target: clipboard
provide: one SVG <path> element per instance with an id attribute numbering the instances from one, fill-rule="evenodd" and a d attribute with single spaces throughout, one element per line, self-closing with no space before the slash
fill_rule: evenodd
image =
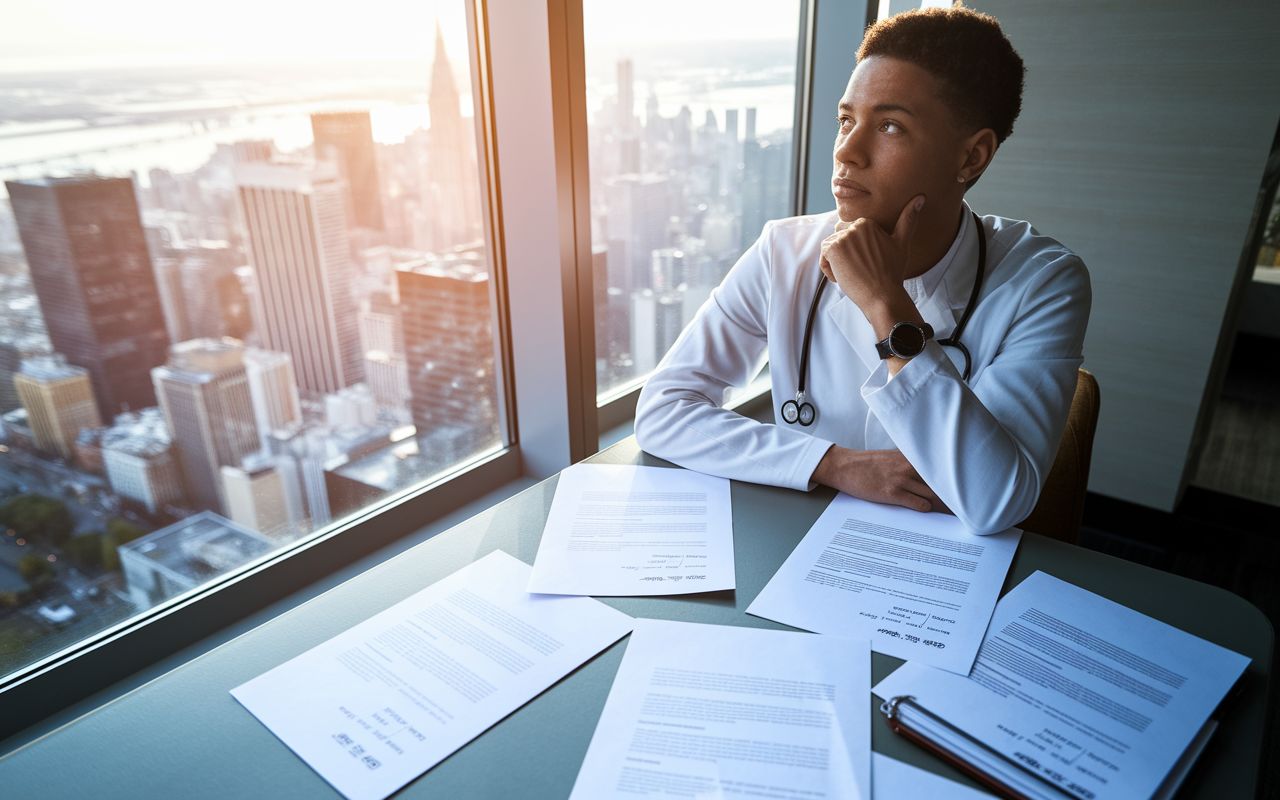
<path id="1" fill-rule="evenodd" d="M 984 770 L 957 752 L 927 736 L 904 721 L 902 711 L 905 707 L 944 727 L 968 743 L 1002 762 L 1032 781 L 1050 797 L 1060 800 L 1081 800 L 1080 796 L 1071 794 L 1025 766 L 997 751 L 924 708 L 911 696 L 898 696 L 881 703 L 880 711 L 887 724 L 894 733 L 904 736 L 968 775 L 990 790 L 1009 800 L 1044 800 L 1040 797 L 1032 797 Z"/>
<path id="2" fill-rule="evenodd" d="M 990 790 L 1009 800 L 1083 800 L 1092 796 L 1091 792 L 1073 794 L 1017 761 L 999 752 L 920 705 L 913 696 L 897 696 L 881 704 L 880 711 L 887 724 L 894 733 L 904 736 L 963 772 Z M 1168 800 L 1176 795 L 1192 770 L 1200 764 L 1200 757 L 1217 728 L 1223 712 L 1240 692 L 1243 679 L 1237 683 L 1204 725 L 1154 794 L 1151 800 Z M 1022 778 L 1040 792 L 1032 796 L 974 763 L 965 755 L 919 730 L 903 717 L 904 708 L 911 714 L 941 727 L 973 748 L 1012 770 L 1011 775 Z"/>

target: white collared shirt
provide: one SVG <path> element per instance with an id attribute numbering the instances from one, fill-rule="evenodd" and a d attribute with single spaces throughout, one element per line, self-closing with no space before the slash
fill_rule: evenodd
<path id="1" fill-rule="evenodd" d="M 821 242 L 834 231 L 835 212 L 771 222 L 707 301 L 647 382 L 637 406 L 636 433 L 642 449 L 688 468 L 735 479 L 807 490 L 816 465 L 833 443 L 852 449 L 900 449 L 924 480 L 972 531 L 989 534 L 1018 523 L 1029 514 L 1056 455 L 1074 392 L 1091 298 L 1087 269 L 1076 255 L 1022 221 L 983 217 L 988 262 L 979 303 L 962 338 L 972 357 L 971 382 L 962 382 L 963 356 L 932 341 L 891 380 L 876 350 L 877 335 L 861 310 L 832 283 L 824 293 L 815 315 L 806 392 L 819 414 L 813 426 L 761 424 L 721 408 L 726 388 L 747 383 L 769 362 L 775 409 L 796 395 L 801 347 L 808 310 L 817 285 Z M 962 314 L 976 277 L 979 231 L 966 204 L 963 222 L 949 253 L 907 290 L 938 339 L 949 337 Z"/>

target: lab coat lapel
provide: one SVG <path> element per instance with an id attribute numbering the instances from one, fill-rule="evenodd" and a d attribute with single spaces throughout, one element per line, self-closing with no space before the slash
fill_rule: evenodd
<path id="1" fill-rule="evenodd" d="M 928 298 L 919 306 L 922 316 L 935 328 L 935 339 L 942 340 L 952 336 L 970 297 L 976 276 L 979 251 L 977 238 L 979 230 L 966 203 L 962 238 L 951 264 L 942 275 L 938 285 Z M 944 351 L 959 370 L 963 369 L 963 357 L 958 349 L 953 347 L 943 347 Z"/>

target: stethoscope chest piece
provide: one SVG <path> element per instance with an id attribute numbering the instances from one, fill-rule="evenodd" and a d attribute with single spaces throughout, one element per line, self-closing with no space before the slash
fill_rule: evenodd
<path id="1" fill-rule="evenodd" d="M 784 421 L 789 424 L 799 424 L 806 427 L 812 425 L 816 420 L 817 413 L 814 405 L 805 401 L 805 392 L 799 391 L 795 400 L 788 400 L 782 405 L 781 412 Z"/>

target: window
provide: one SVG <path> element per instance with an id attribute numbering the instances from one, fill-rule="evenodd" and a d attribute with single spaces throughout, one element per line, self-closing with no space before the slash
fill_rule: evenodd
<path id="1" fill-rule="evenodd" d="M 201 591 L 212 582 L 316 542 L 370 507 L 500 453 L 510 444 L 487 170 L 472 104 L 481 62 L 469 46 L 470 13 L 465 0 L 384 0 L 305 10 L 285 0 L 222 3 L 205 14 L 182 4 L 127 0 L 123 3 L 33 4 L 6 14 L 0 64 L 0 289 L 0 685 L 46 660 Z"/>
<path id="2" fill-rule="evenodd" d="M 598 396 L 601 404 L 638 388 L 744 250 L 757 238 L 765 221 L 795 214 L 795 167 L 796 71 L 802 8 L 800 2 L 728 2 L 721 0 L 682 2 L 630 3 L 619 0 L 583 0 L 585 41 Z"/>

